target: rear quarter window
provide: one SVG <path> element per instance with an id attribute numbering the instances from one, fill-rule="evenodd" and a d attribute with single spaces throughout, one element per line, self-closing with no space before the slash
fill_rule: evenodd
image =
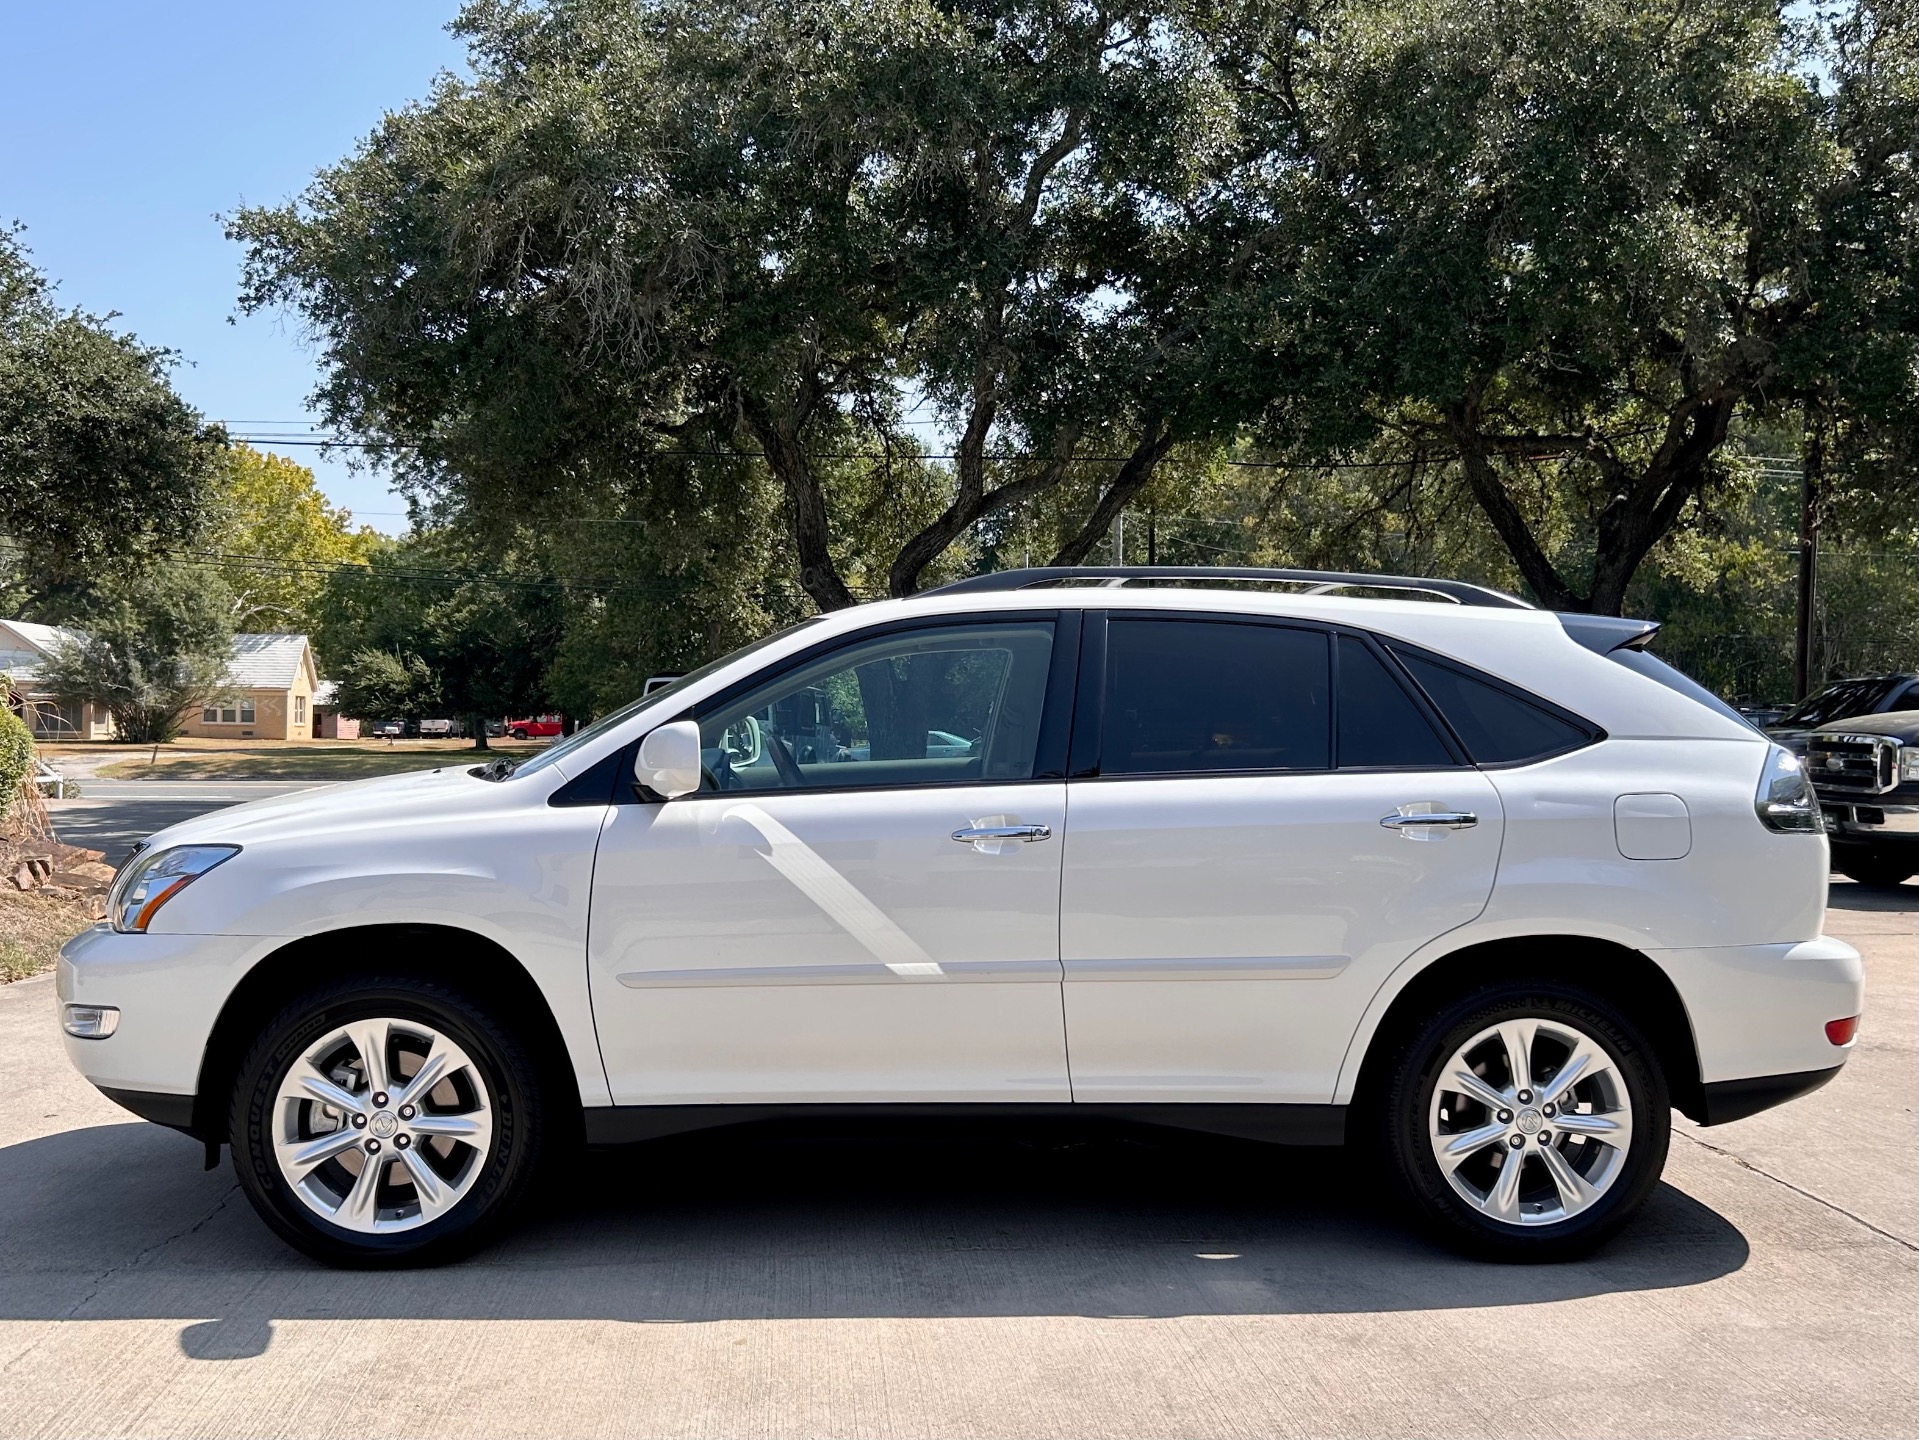
<path id="1" fill-rule="evenodd" d="M 1510 765 L 1539 760 L 1578 749 L 1599 739 L 1602 732 L 1595 726 L 1548 702 L 1456 664 L 1396 642 L 1390 648 L 1447 722 L 1477 765 Z"/>

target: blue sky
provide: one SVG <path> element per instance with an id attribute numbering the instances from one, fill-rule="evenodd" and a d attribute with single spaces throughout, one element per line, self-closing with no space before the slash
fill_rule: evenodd
<path id="1" fill-rule="evenodd" d="M 121 326 L 183 355 L 174 380 L 183 395 L 208 416 L 256 433 L 268 422 L 312 423 L 305 401 L 318 376 L 310 349 L 289 321 L 235 316 L 240 251 L 223 237 L 217 216 L 243 203 L 275 203 L 299 193 L 315 170 L 348 154 L 385 112 L 425 95 L 437 71 L 461 68 L 462 49 L 443 29 L 458 5 L 420 0 L 330 0 L 326 3 L 91 3 L 87 0 L 6 0 L 0 17 L 0 222 L 23 221 L 36 264 L 58 283 L 62 302 L 96 312 L 119 311 Z M 404 529 L 403 505 L 378 474 L 359 473 L 304 446 L 282 452 L 313 466 L 326 493 L 366 522 L 393 533 Z"/>

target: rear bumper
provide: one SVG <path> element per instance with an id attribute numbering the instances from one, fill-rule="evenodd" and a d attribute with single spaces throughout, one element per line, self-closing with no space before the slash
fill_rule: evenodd
<path id="1" fill-rule="evenodd" d="M 1860 1015 L 1863 1007 L 1863 971 L 1858 951 L 1844 942 L 1825 936 L 1798 943 L 1647 951 L 1673 982 L 1691 1023 L 1709 1114 L 1714 1088 L 1736 1082 L 1758 1087 L 1812 1075 L 1824 1077 L 1803 1088 L 1751 1106 L 1749 1114 L 1824 1082 L 1849 1056 L 1850 1046 L 1833 1046 L 1825 1033 L 1826 1022 Z M 1738 1090 L 1723 1090 L 1720 1110 L 1736 1109 Z"/>
<path id="2" fill-rule="evenodd" d="M 1704 1086 L 1704 1109 L 1699 1122 L 1705 1126 L 1712 1126 L 1742 1119 L 1817 1090 L 1837 1076 L 1843 1065 L 1820 1070 L 1709 1083 Z"/>

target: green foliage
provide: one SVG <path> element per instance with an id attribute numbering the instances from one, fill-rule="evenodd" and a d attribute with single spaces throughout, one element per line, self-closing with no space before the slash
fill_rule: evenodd
<path id="1" fill-rule="evenodd" d="M 361 563 L 377 542 L 377 533 L 367 528 L 352 529 L 349 514 L 328 504 L 308 468 L 286 458 L 260 452 L 244 444 L 235 444 L 220 458 L 210 485 L 207 549 L 218 556 L 217 569 L 235 598 L 237 627 L 281 631 L 309 631 L 314 621 L 313 607 L 331 567 Z"/>
<path id="2" fill-rule="evenodd" d="M 0 681 L 0 821 L 4 821 L 19 798 L 23 787 L 30 784 L 36 767 L 36 750 L 29 728 L 5 705 L 6 689 L 4 681 Z"/>
<path id="3" fill-rule="evenodd" d="M 15 231 L 0 231 L 0 532 L 23 551 L 31 569 L 56 578 L 76 579 L 103 558 L 177 542 L 193 535 L 201 523 L 209 479 L 217 466 L 225 437 L 182 401 L 167 379 L 173 355 L 111 329 L 111 318 L 58 309 L 47 282 L 31 265 Z"/>
<path id="4" fill-rule="evenodd" d="M 778 515 L 803 590 L 826 609 L 851 602 L 850 567 L 872 588 L 906 594 L 976 524 L 1060 485 L 1069 473 L 1103 475 L 1102 500 L 1121 505 L 1175 438 L 1234 423 L 1246 397 L 1218 386 L 1188 294 L 1196 277 L 1231 271 L 1230 256 L 1191 253 L 1180 207 L 1201 200 L 1224 98 L 1168 13 L 1143 5 L 1101 12 L 1062 0 L 811 0 L 772 9 L 738 0 L 566 0 L 546 6 L 476 3 L 462 14 L 476 78 L 443 81 L 428 102 L 391 117 L 355 156 L 322 174 L 296 206 L 238 213 L 230 230 L 249 250 L 243 306 L 292 305 L 319 335 L 329 374 L 320 396 L 331 421 L 371 441 L 417 490 L 479 517 L 543 517 L 654 485 L 685 451 L 757 453 L 782 491 Z M 900 466 L 910 499 L 864 530 L 869 509 L 829 472 L 850 435 L 905 452 L 900 384 L 916 384 L 962 435 L 953 467 Z M 1074 469 L 1116 445 L 1129 464 Z M 1095 514 L 1073 543 L 1096 541 L 1106 522 Z"/>
<path id="5" fill-rule="evenodd" d="M 384 650 L 361 649 L 347 656 L 336 668 L 340 706 L 346 714 L 372 719 L 415 718 L 436 714 L 442 699 L 436 675 L 419 655 L 410 654 L 403 656 Z"/>
<path id="6" fill-rule="evenodd" d="M 526 544 L 499 549 L 463 532 L 444 529 L 381 545 L 369 552 L 367 564 L 335 570 L 317 603 L 316 648 L 343 681 L 370 682 L 371 690 L 345 708 L 366 718 L 423 713 L 431 705 L 469 720 L 478 748 L 487 748 L 482 719 L 541 707 L 545 697 L 545 673 L 560 633 L 560 589 L 544 571 L 538 548 Z"/>
<path id="7" fill-rule="evenodd" d="M 64 703 L 94 702 L 110 712 L 121 741 L 151 743 L 173 739 L 188 709 L 222 692 L 231 655 L 233 600 L 220 579 L 203 568 L 176 562 L 154 562 L 105 570 L 76 595 L 67 597 L 64 612 L 53 617 L 80 629 L 81 639 L 58 650 L 40 666 L 39 682 Z"/>
<path id="8" fill-rule="evenodd" d="M 1724 456 L 1737 422 L 1761 423 L 1806 396 L 1828 395 L 1866 426 L 1910 413 L 1919 397 L 1919 313 L 1915 313 L 1912 29 L 1895 6 L 1861 5 L 1844 13 L 1873 37 L 1785 21 L 1772 0 L 1721 0 L 1671 15 L 1622 0 L 1526 0 L 1491 11 L 1465 0 L 1413 6 L 1336 3 L 1232 8 L 1214 22 L 1232 73 L 1268 102 L 1255 107 L 1259 186 L 1292 265 L 1272 282 L 1270 314 L 1286 319 L 1266 353 L 1279 375 L 1267 419 L 1273 441 L 1306 457 L 1387 445 L 1404 462 L 1451 461 L 1533 593 L 1556 608 L 1617 611 L 1643 558 L 1732 478 Z"/>

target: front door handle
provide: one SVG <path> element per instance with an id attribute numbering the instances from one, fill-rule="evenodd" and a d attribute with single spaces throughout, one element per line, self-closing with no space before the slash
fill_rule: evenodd
<path id="1" fill-rule="evenodd" d="M 1404 831 L 1412 831 L 1422 827 L 1452 830 L 1471 828 L 1478 823 L 1476 813 L 1456 811 L 1407 812 L 1403 810 L 1381 818 L 1380 823 L 1383 827 Z"/>
<path id="2" fill-rule="evenodd" d="M 1051 826 L 1043 824 L 1026 824 L 1022 825 L 985 825 L 963 828 L 953 832 L 951 838 L 955 841 L 963 843 L 975 843 L 985 841 L 1018 840 L 1028 842 L 1042 841 L 1052 837 Z"/>

